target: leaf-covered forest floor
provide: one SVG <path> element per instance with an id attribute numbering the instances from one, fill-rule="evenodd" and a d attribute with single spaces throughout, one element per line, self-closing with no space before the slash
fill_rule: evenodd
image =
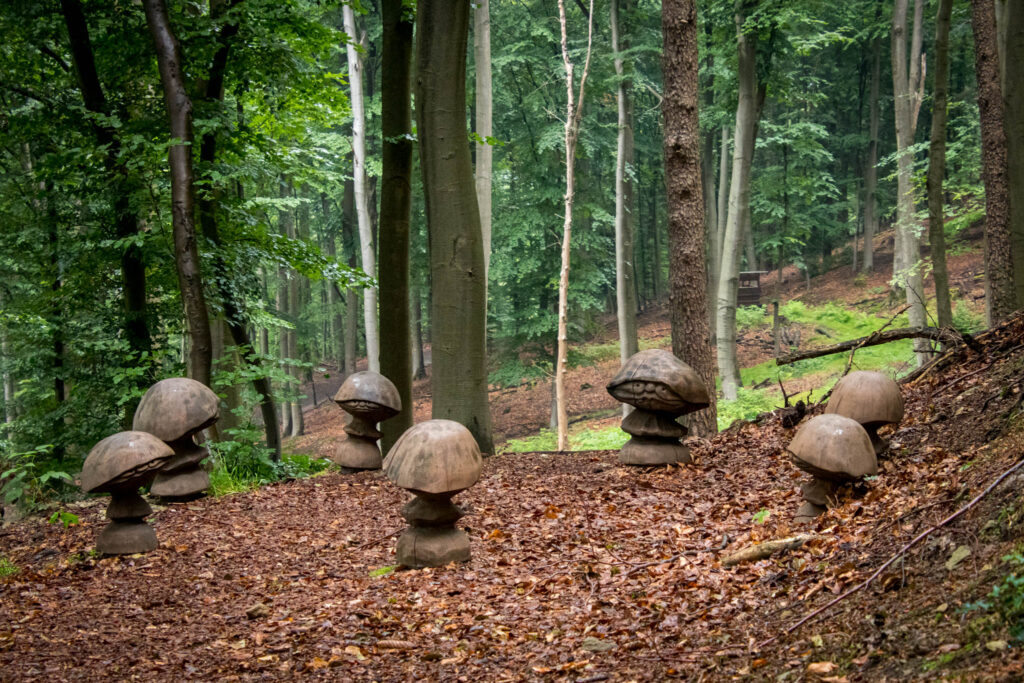
<path id="1" fill-rule="evenodd" d="M 1024 433 L 1018 411 L 1024 398 L 1024 318 L 980 338 L 978 350 L 961 348 L 950 363 L 903 387 L 908 410 L 878 475 L 809 527 L 791 524 L 801 476 L 783 453 L 792 434 L 775 415 L 694 443 L 695 465 L 645 470 L 616 466 L 614 452 L 500 455 L 487 459 L 480 482 L 457 498 L 470 514 L 461 522 L 473 539 L 470 563 L 431 570 L 388 572 L 405 495 L 376 473 L 331 474 L 159 509 L 153 519 L 162 545 L 145 556 L 94 558 L 89 552 L 103 523 L 104 499 L 78 504 L 82 524 L 65 529 L 36 518 L 0 530 L 0 550 L 20 571 L 0 580 L 0 677 L 4 680 L 233 680 L 284 679 L 565 681 L 762 678 L 785 676 L 795 680 L 900 680 L 963 676 L 971 679 L 1020 680 L 1024 659 L 996 613 L 970 607 L 1013 569 L 1000 558 L 1021 549 L 1024 475 L 1014 475 L 953 523 L 935 532 L 866 588 L 790 635 L 784 629 L 864 579 L 910 539 L 962 506 L 1022 456 Z M 822 538 L 773 558 L 726 568 L 720 559 L 732 550 L 799 531 L 814 531 Z"/>

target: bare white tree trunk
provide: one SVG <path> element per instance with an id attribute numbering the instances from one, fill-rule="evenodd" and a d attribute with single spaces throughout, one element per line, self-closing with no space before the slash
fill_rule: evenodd
<path id="1" fill-rule="evenodd" d="M 351 107 L 353 115 L 353 172 L 355 203 L 361 251 L 362 269 L 368 275 L 374 278 L 376 273 L 374 248 L 367 194 L 366 163 L 366 125 L 362 83 L 362 61 L 354 43 L 360 38 L 356 31 L 354 12 L 351 5 L 345 4 L 343 8 L 344 28 L 350 39 L 346 45 L 349 76 Z M 364 323 L 369 370 L 379 373 L 379 340 L 377 322 L 377 292 L 375 287 L 367 287 L 364 291 Z"/>
<path id="2" fill-rule="evenodd" d="M 618 0 L 612 0 L 610 11 L 611 37 L 615 71 L 619 79 L 617 96 L 618 112 L 618 132 L 615 179 L 616 196 L 615 217 L 616 289 L 617 316 L 620 347 L 620 359 L 623 363 L 638 351 L 638 341 L 636 311 L 636 292 L 633 262 L 633 195 L 632 184 L 627 173 L 627 165 L 633 162 L 633 135 L 629 97 L 629 81 L 625 79 L 625 64 L 619 53 L 622 46 L 619 39 Z M 627 404 L 623 404 L 623 415 L 628 415 L 632 408 Z"/>
<path id="3" fill-rule="evenodd" d="M 475 181 L 481 222 L 481 227 L 484 256 L 485 274 L 489 273 L 492 237 L 492 190 L 493 146 L 486 140 L 493 136 L 492 120 L 493 109 L 490 33 L 489 0 L 476 0 L 474 14 L 474 54 L 476 73 L 476 132 L 486 143 L 476 145 Z"/>
<path id="4" fill-rule="evenodd" d="M 0 322 L 0 361 L 3 365 L 2 381 L 3 385 L 4 420 L 7 425 L 13 423 L 16 417 L 15 413 L 14 396 L 15 391 L 14 384 L 14 378 L 8 366 L 12 359 L 10 352 L 7 328 L 6 324 Z M 3 305 L 3 290 L 0 288 L 0 310 Z"/>
<path id="5" fill-rule="evenodd" d="M 568 418 L 564 384 L 567 359 L 567 301 L 573 204 L 575 179 L 574 172 L 576 143 L 578 138 L 586 80 L 590 62 L 593 32 L 593 0 L 590 0 L 588 19 L 588 43 L 585 61 L 581 75 L 577 101 L 574 91 L 574 67 L 569 55 L 565 4 L 564 0 L 558 0 L 562 55 L 564 64 L 567 93 L 565 132 L 566 178 L 565 209 L 560 271 L 556 371 L 556 398 L 558 413 L 557 438 L 557 450 L 562 451 L 568 450 Z"/>

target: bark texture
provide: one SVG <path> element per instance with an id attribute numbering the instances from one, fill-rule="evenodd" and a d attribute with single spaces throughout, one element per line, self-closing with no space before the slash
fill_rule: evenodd
<path id="1" fill-rule="evenodd" d="M 476 81 L 475 86 L 476 132 L 486 142 L 476 145 L 475 183 L 480 215 L 485 268 L 485 274 L 489 273 L 492 237 L 492 190 L 493 146 L 485 140 L 493 136 L 493 110 L 489 0 L 476 0 L 474 12 L 474 57 Z"/>
<path id="2" fill-rule="evenodd" d="M 665 173 L 667 194 L 670 271 L 670 303 L 673 353 L 696 370 L 710 390 L 711 406 L 690 416 L 689 425 L 696 435 L 709 436 L 717 432 L 714 371 L 711 350 L 706 297 L 705 247 L 706 241 L 699 152 L 700 138 L 697 103 L 698 69 L 695 0 L 664 0 L 662 8 L 664 96 L 663 100 Z"/>
<path id="3" fill-rule="evenodd" d="M 380 260 L 379 277 L 381 299 L 386 304 L 380 307 L 379 328 L 383 343 L 380 349 L 381 373 L 392 381 L 398 391 L 402 406 L 402 412 L 381 424 L 382 437 L 381 446 L 385 455 L 399 436 L 412 426 L 412 357 L 409 314 L 409 256 L 412 158 L 411 125 L 411 64 L 413 24 L 402 20 L 402 0 L 382 0 L 383 37 L 381 107 L 383 147 L 380 214 L 379 221 Z"/>
<path id="4" fill-rule="evenodd" d="M 177 142 L 169 147 L 172 193 L 172 220 L 176 267 L 188 327 L 190 367 L 193 379 L 209 386 L 211 373 L 212 349 L 210 326 L 204 292 L 195 230 L 194 177 L 192 163 L 192 104 L 185 87 L 180 47 L 171 27 L 164 0 L 143 0 L 147 23 L 154 42 L 166 106 L 170 121 L 170 136 Z"/>
<path id="5" fill-rule="evenodd" d="M 432 417 L 457 420 L 470 430 L 483 453 L 494 453 L 487 389 L 486 348 L 486 283 L 480 223 L 466 123 L 466 55 L 470 4 L 459 0 L 420 0 L 417 5 L 416 84 L 415 98 L 421 168 L 423 176 L 428 225 L 432 283 Z"/>
<path id="6" fill-rule="evenodd" d="M 929 218 L 929 238 L 937 307 L 937 322 L 939 327 L 952 326 L 952 317 L 944 233 L 943 180 L 945 172 L 946 136 L 949 64 L 949 35 L 952 0 L 939 0 L 936 20 L 933 103 L 927 183 Z"/>
<path id="7" fill-rule="evenodd" d="M 1002 9 L 1002 27 L 1005 62 L 1003 95 L 1004 101 L 1004 126 L 1007 143 L 1007 155 L 1010 213 L 1010 232 L 1015 288 L 1015 309 L 1024 308 L 1024 3 L 1019 0 L 1005 0 Z"/>
<path id="8" fill-rule="evenodd" d="M 871 272 L 873 268 L 873 239 L 878 230 L 878 219 L 876 203 L 880 105 L 879 91 L 881 76 L 881 40 L 876 36 L 872 42 L 872 70 L 869 93 L 869 142 L 864 171 L 864 249 L 862 267 L 865 272 Z"/>

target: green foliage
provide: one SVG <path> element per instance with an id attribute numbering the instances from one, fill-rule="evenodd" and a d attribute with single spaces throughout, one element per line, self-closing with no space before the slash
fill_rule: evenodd
<path id="1" fill-rule="evenodd" d="M 394 572 L 398 565 L 387 565 L 374 569 L 369 572 L 369 576 L 374 578 L 379 577 L 386 576 Z"/>
<path id="2" fill-rule="evenodd" d="M 61 463 L 52 457 L 52 445 L 45 445 L 28 451 L 12 453 L 4 456 L 2 460 L 4 469 L 0 476 L 0 492 L 6 505 L 15 503 L 30 509 L 42 498 L 64 495 L 73 483 L 72 475 L 64 470 Z"/>
<path id="3" fill-rule="evenodd" d="M 619 450 L 630 437 L 617 426 L 611 426 L 594 430 L 586 429 L 570 434 L 570 450 L 575 451 L 602 450 Z M 508 440 L 500 450 L 505 453 L 529 452 L 538 451 L 554 451 L 557 444 L 557 437 L 554 431 L 548 429 L 544 429 L 534 436 Z"/>
<path id="4" fill-rule="evenodd" d="M 753 515 L 752 520 L 755 524 L 763 524 L 767 521 L 771 514 L 769 510 L 765 509 L 762 509 Z"/>
<path id="5" fill-rule="evenodd" d="M 48 519 L 48 524 L 62 524 L 65 529 L 75 525 L 79 524 L 80 520 L 76 514 L 62 510 L 58 510 L 51 515 Z"/>
<path id="6" fill-rule="evenodd" d="M 769 319 L 765 312 L 764 308 L 760 306 L 742 306 L 736 308 L 736 319 L 737 333 L 746 330 L 765 324 Z"/>
<path id="7" fill-rule="evenodd" d="M 762 390 L 755 390 L 744 387 L 739 387 L 737 395 L 737 399 L 733 401 L 720 400 L 717 407 L 718 425 L 719 430 L 723 430 L 729 427 L 735 420 L 751 420 L 761 413 L 773 410 L 782 404 L 781 396 Z"/>
<path id="8" fill-rule="evenodd" d="M 1011 637 L 1018 641 L 1024 641 L 1024 569 L 1024 554 L 1018 552 L 1002 557 L 1004 563 L 1010 565 L 1012 571 L 993 587 L 986 599 L 964 605 L 963 610 L 967 612 L 978 610 L 990 611 L 997 615 L 1007 628 Z"/>
<path id="9" fill-rule="evenodd" d="M 985 328 L 985 319 L 983 313 L 972 311 L 968 305 L 961 299 L 955 302 L 952 312 L 952 324 L 955 329 L 962 333 L 973 334 Z"/>
<path id="10" fill-rule="evenodd" d="M 0 578 L 4 578 L 15 575 L 20 571 L 18 566 L 8 558 L 6 556 L 0 555 Z"/>

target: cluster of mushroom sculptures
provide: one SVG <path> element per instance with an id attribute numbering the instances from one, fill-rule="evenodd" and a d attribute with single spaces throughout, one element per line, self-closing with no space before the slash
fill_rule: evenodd
<path id="1" fill-rule="evenodd" d="M 903 418 L 904 404 L 898 385 L 883 373 L 870 371 L 857 371 L 844 376 L 834 388 L 825 413 L 812 418 L 800 427 L 787 449 L 793 463 L 812 477 L 801 486 L 803 501 L 793 520 L 799 523 L 812 521 L 829 507 L 838 503 L 841 486 L 877 474 L 877 460 L 887 452 L 888 444 L 877 434 L 880 427 L 899 423 Z"/>
<path id="2" fill-rule="evenodd" d="M 348 375 L 333 399 L 350 417 L 344 429 L 348 437 L 339 443 L 332 460 L 339 465 L 350 470 L 373 470 L 381 468 L 383 459 L 377 441 L 382 435 L 375 425 L 396 415 L 402 410 L 401 400 L 395 385 L 381 374 L 371 371 L 364 371 Z"/>
<path id="3" fill-rule="evenodd" d="M 209 476 L 199 463 L 210 453 L 196 443 L 194 436 L 215 423 L 219 417 L 219 398 L 202 383 L 186 378 L 173 378 L 158 381 L 144 395 L 134 415 L 133 430 L 114 434 L 98 442 L 86 457 L 81 474 L 81 489 L 87 493 L 110 493 L 112 498 L 105 515 L 112 521 L 98 536 L 96 550 L 102 554 L 130 554 L 146 552 L 158 546 L 155 531 L 144 520 L 153 510 L 139 492 L 141 487 L 151 484 L 150 493 L 166 500 L 189 500 L 204 494 L 210 483 Z"/>

